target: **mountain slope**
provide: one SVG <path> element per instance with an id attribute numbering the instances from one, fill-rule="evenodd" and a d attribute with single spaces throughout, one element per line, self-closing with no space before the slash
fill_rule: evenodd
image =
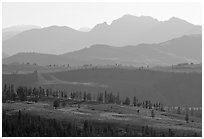
<path id="1" fill-rule="evenodd" d="M 123 64 L 146 65 L 166 65 L 182 63 L 187 62 L 201 63 L 202 61 L 202 39 L 201 35 L 190 35 L 186 36 L 181 36 L 183 37 L 173 39 L 162 43 L 154 44 L 140 44 L 135 46 L 115 47 L 110 46 L 106 45 L 94 45 L 88 48 L 86 48 L 76 51 L 67 53 L 63 55 L 69 58 L 75 58 L 92 62 L 97 61 L 111 61 L 114 63 Z"/>
<path id="2" fill-rule="evenodd" d="M 5 27 L 2 31 L 2 41 L 4 41 L 13 37 L 18 34 L 27 30 L 35 29 L 40 28 L 39 26 L 29 25 L 21 25 L 17 26 L 14 26 L 6 28 Z"/>
<path id="3" fill-rule="evenodd" d="M 130 65 L 141 66 L 145 66 L 149 65 L 153 66 L 160 65 L 169 65 L 181 63 L 202 63 L 202 52 L 201 54 L 202 47 L 202 39 L 201 35 L 188 35 L 190 36 L 185 36 L 178 38 L 173 39 L 162 43 L 154 44 L 141 44 L 134 46 L 115 47 L 107 45 L 102 45 L 100 44 L 91 46 L 91 47 L 63 54 L 64 55 L 57 55 L 33 53 L 20 53 L 13 56 L 7 58 L 3 60 L 3 64 L 7 64 L 15 62 L 22 63 L 28 63 L 26 62 L 35 63 L 42 65 L 56 64 L 58 65 L 63 64 L 68 65 L 66 64 L 75 65 L 92 64 L 96 65 L 119 64 Z"/>
<path id="4" fill-rule="evenodd" d="M 179 39 L 177 38 L 167 41 L 163 43 L 160 43 L 159 48 L 160 50 L 164 52 L 173 54 L 177 56 L 179 56 L 185 58 L 189 61 L 196 62 L 202 62 L 202 36 L 200 35 L 186 35 L 179 38 Z"/>
<path id="5" fill-rule="evenodd" d="M 3 52 L 2 53 L 2 59 L 9 57 L 9 55 L 7 53 Z"/>
<path id="6" fill-rule="evenodd" d="M 53 26 L 45 28 L 32 30 L 21 33 L 10 39 L 3 42 L 3 50 L 10 54 L 14 54 L 20 52 L 38 52 L 56 54 L 60 54 L 65 52 L 69 52 L 74 50 L 78 50 L 91 45 L 98 44 L 106 44 L 115 46 L 136 45 L 142 43 L 157 43 L 185 35 L 192 34 L 201 34 L 201 26 L 197 26 L 189 23 L 183 20 L 176 18 L 172 18 L 167 21 L 159 21 L 151 17 L 145 16 L 138 17 L 130 15 L 126 15 L 116 20 L 115 20 L 109 25 L 105 22 L 101 24 L 96 25 L 91 31 L 87 32 L 83 32 L 72 29 L 68 27 L 63 27 Z"/>
<path id="7" fill-rule="evenodd" d="M 17 64 L 28 63 L 32 64 L 37 63 L 39 65 L 47 66 L 48 65 L 59 65 L 66 64 L 64 65 L 71 64 L 83 64 L 79 62 L 81 61 L 79 60 L 77 60 L 72 58 L 68 58 L 57 55 L 48 54 L 34 53 L 18 53 L 18 54 L 11 56 L 7 58 L 3 59 L 3 63 L 6 64 L 19 63 Z"/>

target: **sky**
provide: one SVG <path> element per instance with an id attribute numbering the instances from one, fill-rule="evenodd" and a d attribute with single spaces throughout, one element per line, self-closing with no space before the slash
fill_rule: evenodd
<path id="1" fill-rule="evenodd" d="M 45 3 L 41 2 L 35 3 L 30 2 L 28 3 L 19 3 L 21 2 L 16 3 L 12 2 L 7 3 L 3 2 L 2 5 L 2 27 L 4 28 L 17 25 L 37 25 L 43 27 L 52 26 L 50 25 L 67 26 L 76 29 L 83 27 L 93 28 L 96 24 L 106 22 L 109 24 L 114 20 L 119 18 L 126 14 L 129 14 L 137 16 L 151 16 L 161 21 L 167 20 L 172 17 L 177 17 L 185 20 L 191 23 L 198 25 L 202 25 L 201 12 L 202 7 L 200 3 L 165 3 L 149 3 L 123 3 L 125 2 L 116 3 L 102 2 L 104 3 L 84 2 L 85 3 L 80 2 L 76 3 L 72 2 L 62 3 Z"/>

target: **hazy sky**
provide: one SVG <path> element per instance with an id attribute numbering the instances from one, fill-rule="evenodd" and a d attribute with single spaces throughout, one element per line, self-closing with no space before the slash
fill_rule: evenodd
<path id="1" fill-rule="evenodd" d="M 201 7 L 202 9 L 201 3 L 86 3 L 43 3 L 2 3 L 2 20 L 3 18 L 2 24 L 3 28 L 15 25 L 38 25 L 44 27 L 52 25 L 67 26 L 77 29 L 81 27 L 87 27 L 91 28 L 97 24 L 106 21 L 110 24 L 113 20 L 118 18 L 126 14 L 130 14 L 138 16 L 144 15 L 147 16 L 151 16 L 160 20 L 167 20 L 173 16 L 186 20 L 191 23 L 196 24 L 201 24 Z"/>

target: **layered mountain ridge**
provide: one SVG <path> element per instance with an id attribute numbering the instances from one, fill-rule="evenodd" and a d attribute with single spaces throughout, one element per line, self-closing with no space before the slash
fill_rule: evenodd
<path id="1" fill-rule="evenodd" d="M 34 29 L 26 31 L 16 35 L 13 37 L 4 41 L 3 42 L 3 51 L 11 55 L 15 54 L 19 52 L 37 52 L 53 54 L 62 54 L 68 52 L 79 50 L 83 48 L 88 47 L 95 44 L 105 44 L 113 46 L 120 46 L 135 45 L 143 43 L 158 43 L 162 42 L 186 35 L 197 34 L 201 34 L 202 32 L 201 26 L 191 24 L 181 19 L 174 17 L 166 21 L 158 21 L 158 20 L 148 16 L 143 16 L 139 17 L 131 15 L 125 15 L 120 18 L 115 20 L 109 25 L 105 22 L 101 24 L 97 24 L 94 28 L 87 32 L 82 32 L 65 26 L 61 27 L 57 26 L 53 26 L 39 29 Z"/>
<path id="2" fill-rule="evenodd" d="M 59 65 L 63 64 L 67 65 L 68 64 L 76 66 L 87 64 L 101 65 L 114 64 L 132 65 L 139 66 L 144 66 L 149 65 L 153 66 L 162 65 L 167 65 L 183 63 L 202 63 L 202 35 L 185 35 L 181 37 L 176 38 L 160 43 L 147 44 L 145 43 L 137 45 L 131 45 L 120 47 L 113 46 L 102 44 L 96 44 L 89 47 L 85 48 L 75 51 L 66 53 L 59 55 L 48 54 L 34 53 L 19 53 L 10 57 L 3 59 L 3 64 L 20 63 L 37 63 L 40 65 L 58 64 Z"/>

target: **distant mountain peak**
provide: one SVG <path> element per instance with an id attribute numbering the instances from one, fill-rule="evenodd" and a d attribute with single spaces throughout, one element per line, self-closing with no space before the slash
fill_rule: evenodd
<path id="1" fill-rule="evenodd" d="M 73 29 L 66 26 L 53 26 L 39 29 L 31 30 L 18 34 L 11 38 L 3 41 L 2 45 L 4 51 L 11 55 L 18 52 L 33 51 L 48 53 L 59 54 L 72 51 L 81 49 L 81 48 L 90 46 L 94 44 L 107 44 L 112 46 L 116 46 L 135 45 L 143 43 L 157 43 L 165 41 L 185 35 L 196 34 L 202 34 L 202 30 L 201 26 L 194 25 L 180 19 L 174 17 L 169 20 L 165 21 L 158 21 L 157 19 L 147 16 L 141 16 L 125 15 L 120 18 L 115 20 L 110 24 L 108 24 L 105 22 L 98 24 L 89 32 L 82 32 L 78 30 Z"/>
<path id="2" fill-rule="evenodd" d="M 142 16 L 137 16 L 129 14 L 126 14 L 124 15 L 120 18 L 118 19 L 132 19 L 130 18 L 135 19 L 143 20 L 141 19 L 145 20 L 143 19 L 157 20 L 157 19 L 150 16 L 146 16 L 140 15 Z"/>
<path id="3" fill-rule="evenodd" d="M 188 24 L 192 24 L 184 20 L 177 17 L 173 17 L 175 16 L 172 17 L 168 20 L 165 22 L 174 23 L 181 23 L 182 24 L 183 23 Z"/>
<path id="4" fill-rule="evenodd" d="M 36 29 L 36 28 L 40 29 L 41 27 L 40 26 L 32 25 L 15 25 L 17 26 L 13 26 L 5 28 L 2 29 L 2 32 L 11 32 L 16 31 L 14 32 L 18 31 L 22 32 L 30 29 Z"/>
<path id="5" fill-rule="evenodd" d="M 126 14 L 121 17 L 122 18 L 135 18 L 136 16 L 130 14 Z"/>
<path id="6" fill-rule="evenodd" d="M 4 41 L 9 39 L 25 31 L 26 31 L 34 29 L 38 29 L 42 28 L 40 26 L 30 25 L 15 25 L 17 26 L 13 26 L 5 28 L 2 29 L 2 40 Z"/>
<path id="7" fill-rule="evenodd" d="M 170 20 L 182 20 L 174 16 L 169 19 Z"/>
<path id="8" fill-rule="evenodd" d="M 55 25 L 51 26 L 43 28 L 45 30 L 59 30 L 63 31 L 68 30 L 77 31 L 79 30 L 76 30 L 67 26 L 60 26 Z"/>
<path id="9" fill-rule="evenodd" d="M 159 22 L 158 20 L 150 16 L 136 16 L 128 14 L 124 15 L 122 17 L 112 21 L 111 26 L 113 26 L 123 24 L 127 24 L 125 25 L 132 24 L 144 24 L 142 23 L 148 24 L 146 23 L 150 24 L 154 24 Z"/>
<path id="10" fill-rule="evenodd" d="M 92 31 L 96 31 L 100 30 L 103 31 L 103 30 L 108 28 L 110 26 L 106 23 L 108 22 L 102 22 L 104 23 L 97 24 L 92 30 Z"/>

